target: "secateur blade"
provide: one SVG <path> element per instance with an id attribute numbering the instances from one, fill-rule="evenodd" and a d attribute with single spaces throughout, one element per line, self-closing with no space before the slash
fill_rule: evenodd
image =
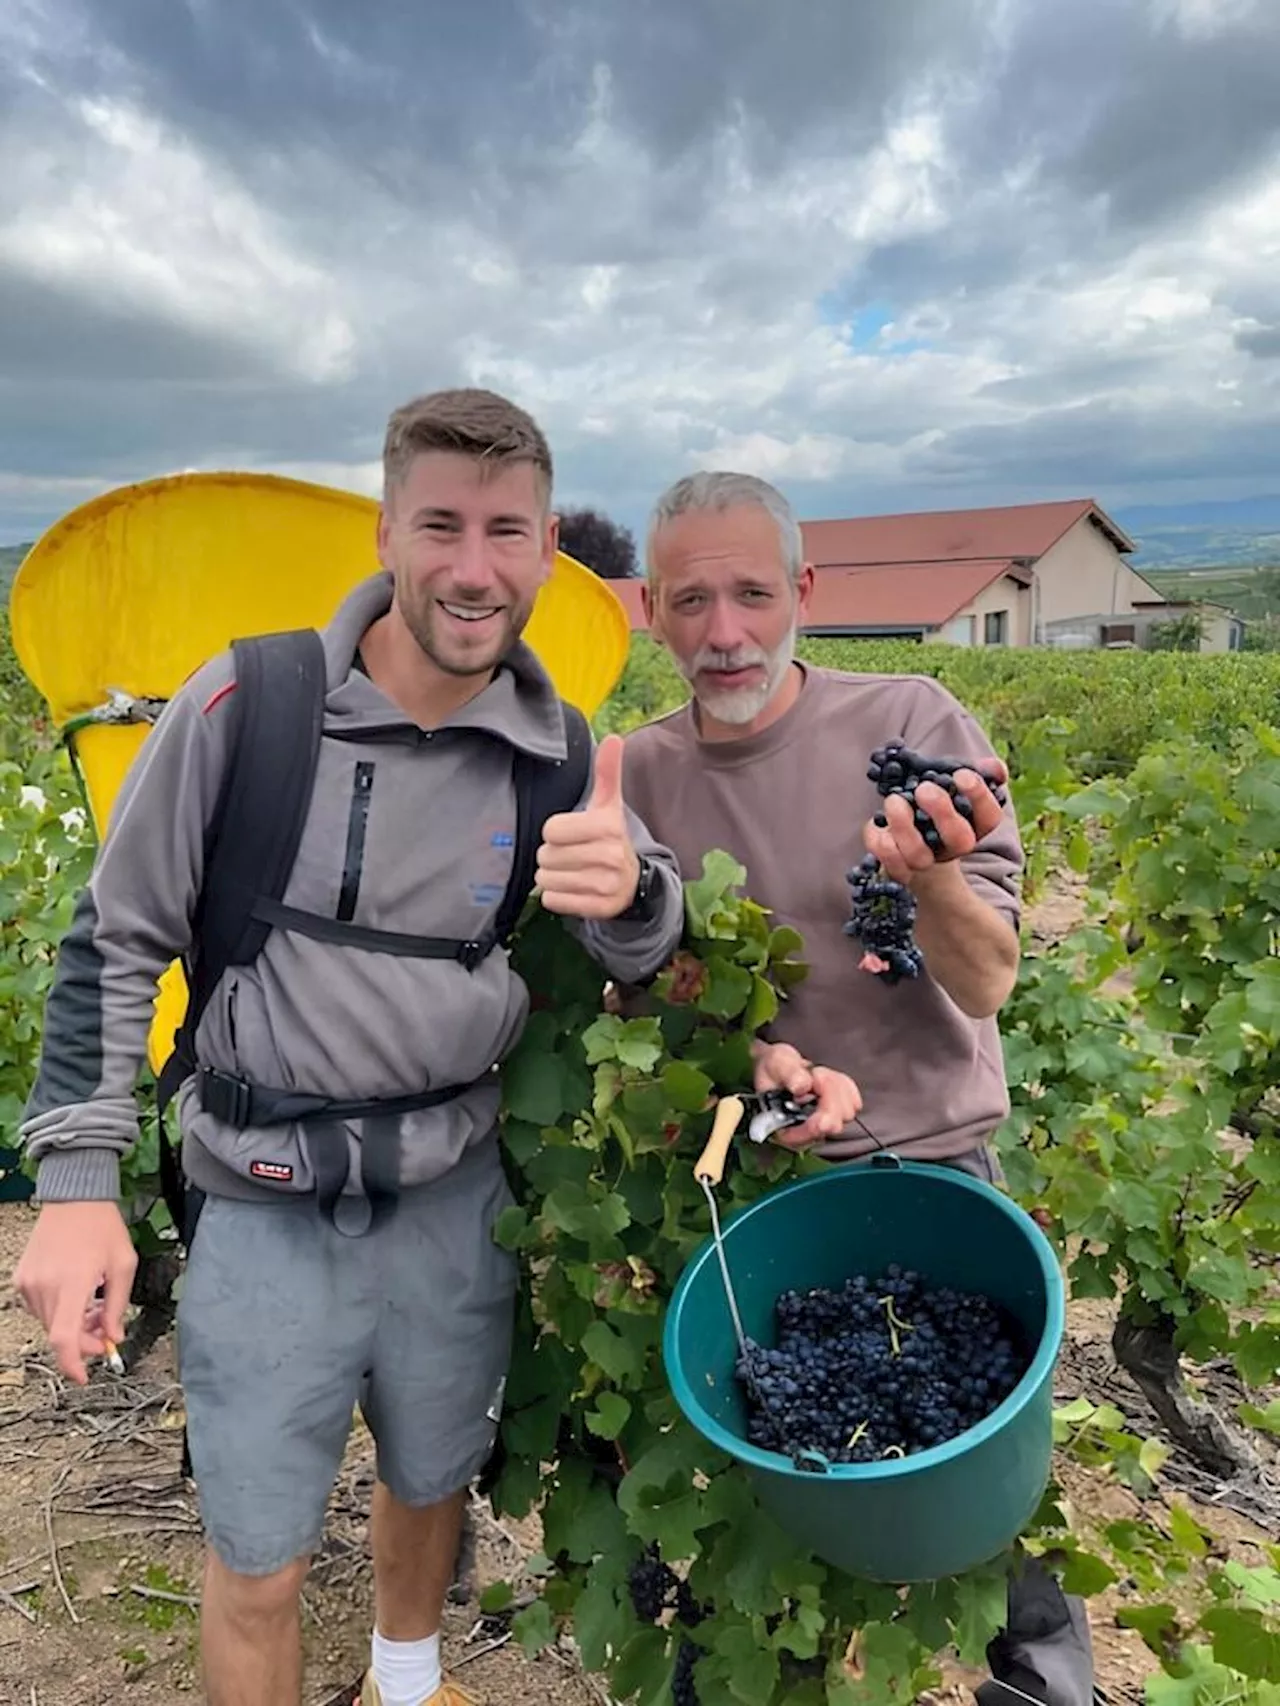
<path id="1" fill-rule="evenodd" d="M 786 1090 L 776 1089 L 742 1097 L 749 1115 L 748 1136 L 755 1143 L 765 1143 L 775 1132 L 806 1122 L 816 1105 L 817 1098 L 813 1096 L 796 1097 Z"/>

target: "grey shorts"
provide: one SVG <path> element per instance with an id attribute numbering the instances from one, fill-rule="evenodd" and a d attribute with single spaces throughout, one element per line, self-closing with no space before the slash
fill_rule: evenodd
<path id="1" fill-rule="evenodd" d="M 510 1350 L 518 1271 L 515 1260 L 492 1241 L 493 1222 L 511 1200 L 495 1139 L 469 1152 L 442 1180 L 404 1192 L 394 1216 L 366 1237 L 348 1238 L 322 1219 L 310 1201 L 249 1202 L 209 1197 L 194 1238 L 177 1314 L 179 1374 L 184 1390 L 192 1466 L 208 1541 L 227 1568 L 244 1575 L 266 1575 L 315 1550 L 358 1403 L 376 1444 L 378 1475 L 397 1499 L 411 1506 L 434 1504 L 466 1486 L 484 1464 L 495 1439 Z"/>

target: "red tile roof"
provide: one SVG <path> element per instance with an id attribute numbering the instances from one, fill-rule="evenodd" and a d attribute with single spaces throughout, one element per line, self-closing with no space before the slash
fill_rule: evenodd
<path id="1" fill-rule="evenodd" d="M 945 624 L 998 578 L 1008 575 L 1020 585 L 1029 584 L 1030 574 L 1010 559 L 988 559 L 954 564 L 912 563 L 817 569 L 813 595 L 804 625 L 807 630 L 827 628 L 935 628 Z M 610 585 L 626 607 L 633 631 L 646 628 L 640 599 L 641 579 L 613 580 Z"/>
<path id="2" fill-rule="evenodd" d="M 817 566 L 972 561 L 982 559 L 1037 559 L 1083 517 L 1090 516 L 1121 552 L 1133 551 L 1134 545 L 1090 498 L 1072 501 L 981 509 L 927 512 L 802 522 L 805 555 Z"/>
<path id="3" fill-rule="evenodd" d="M 624 579 L 610 579 L 607 584 L 622 602 L 627 612 L 632 630 L 642 630 L 647 626 L 641 605 L 641 589 L 644 584 L 643 578 L 638 577 Z"/>
<path id="4" fill-rule="evenodd" d="M 805 553 L 818 570 L 807 628 L 905 628 L 942 626 L 1003 574 L 1025 585 L 1031 578 L 1020 565 L 1040 558 L 1079 520 L 1088 516 L 1123 554 L 1136 547 L 1091 499 L 1063 502 L 801 522 Z M 626 607 L 633 631 L 646 627 L 640 601 L 640 578 L 609 583 Z"/>
<path id="5" fill-rule="evenodd" d="M 846 568 L 823 568 L 816 570 L 814 592 L 802 626 L 807 631 L 826 628 L 940 628 L 948 622 L 989 586 L 1006 575 L 1021 585 L 1029 584 L 1030 574 L 1008 559 L 987 559 L 960 563 L 916 562 Z"/>

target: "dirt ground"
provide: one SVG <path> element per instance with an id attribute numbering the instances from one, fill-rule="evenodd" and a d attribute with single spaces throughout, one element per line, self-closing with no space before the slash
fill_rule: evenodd
<path id="1" fill-rule="evenodd" d="M 162 1706 L 201 1699 L 196 1641 L 201 1548 L 192 1489 L 180 1477 L 182 1413 L 170 1338 L 161 1338 L 126 1378 L 97 1366 L 87 1390 L 56 1379 L 36 1328 L 9 1293 L 8 1281 L 33 1221 L 28 1206 L 0 1204 L 0 1706 Z M 515 1579 L 540 1545 L 535 1522 L 504 1529 L 478 1501 L 473 1510 L 478 1549 L 471 1598 L 448 1607 L 444 1636 L 445 1664 L 489 1706 L 608 1706 L 604 1689 L 581 1672 L 570 1649 L 526 1659 L 502 1619 L 482 1618 L 476 1596 L 489 1581 Z M 324 1548 L 305 1594 L 305 1706 L 348 1706 L 366 1657 L 372 1610 L 365 1532 L 371 1476 L 370 1441 L 357 1430 L 333 1501 Z M 1060 1401 L 1082 1394 L 1116 1404 L 1139 1433 L 1159 1433 L 1154 1417 L 1110 1356 L 1110 1306 L 1091 1301 L 1071 1305 L 1057 1385 Z M 1170 1493 L 1186 1505 L 1224 1550 L 1248 1563 L 1265 1563 L 1266 1520 L 1245 1495 L 1216 1487 L 1175 1454 L 1164 1470 Z M 1090 1602 L 1098 1681 L 1110 1706 L 1130 1706 L 1142 1699 L 1143 1679 L 1159 1667 L 1137 1633 L 1118 1626 L 1115 1615 L 1134 1590 L 1122 1582 Z M 1067 1463 L 1060 1474 L 1078 1521 L 1098 1525 L 1135 1513 L 1138 1501 L 1107 1475 Z M 1078 896 L 1066 885 L 1043 900 L 1030 927 L 1039 942 L 1059 936 L 1077 920 Z M 971 1706 L 974 1675 L 955 1670 L 940 1693 L 939 1706 Z M 1207 1378 L 1230 1406 L 1229 1375 L 1210 1369 Z"/>
<path id="2" fill-rule="evenodd" d="M 153 1706 L 202 1697 L 197 1677 L 195 1601 L 199 1593 L 200 1548 L 193 1494 L 179 1476 L 182 1414 L 170 1339 L 162 1338 L 123 1380 L 97 1365 L 87 1390 L 55 1378 L 35 1328 L 17 1303 L 0 1298 L 0 1706 Z M 364 1522 L 371 1482 L 368 1436 L 356 1431 L 332 1505 L 324 1549 L 305 1597 L 306 1706 L 347 1706 L 367 1652 L 371 1605 Z M 571 1651 L 526 1659 L 500 1619 L 484 1619 L 475 1597 L 447 1609 L 445 1660 L 488 1706 L 602 1706 L 605 1691 L 577 1668 Z M 1111 1363 L 1109 1307 L 1090 1301 L 1072 1306 L 1057 1392 L 1063 1400 L 1081 1393 L 1116 1403 L 1142 1432 L 1156 1430 L 1137 1393 Z M 1144 1677 L 1158 1667 L 1138 1635 L 1115 1624 L 1115 1613 L 1128 1596 L 1123 1583 L 1090 1602 L 1098 1680 L 1112 1706 L 1140 1701 Z M 1170 1489 L 1234 1557 L 1265 1564 L 1265 1529 L 1214 1499 L 1215 1490 L 1185 1464 Z M 496 1579 L 515 1580 L 540 1543 L 535 1524 L 506 1529 L 478 1502 L 475 1594 Z M 1138 1501 L 1104 1474 L 1067 1464 L 1061 1478 L 1079 1519 L 1098 1524 L 1133 1515 Z M 29 1208 L 5 1204 L 0 1209 L 0 1273 L 11 1273 L 32 1221 Z M 955 1669 L 942 1693 L 944 1706 L 972 1706 L 973 1675 Z"/>

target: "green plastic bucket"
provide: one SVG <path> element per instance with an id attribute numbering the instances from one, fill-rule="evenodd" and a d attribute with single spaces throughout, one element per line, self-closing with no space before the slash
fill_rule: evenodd
<path id="1" fill-rule="evenodd" d="M 773 1518 L 816 1558 L 859 1577 L 892 1584 L 936 1580 L 989 1562 L 1012 1543 L 1033 1517 L 1049 1479 L 1052 1454 L 1052 1378 L 1064 1330 L 1065 1290 L 1055 1252 L 1035 1222 L 997 1189 L 955 1169 L 878 1157 L 868 1163 L 838 1166 L 765 1196 L 723 1223 L 722 1237 L 745 1333 L 766 1348 L 776 1343 L 772 1305 L 786 1288 L 838 1287 L 857 1273 L 874 1274 L 895 1261 L 932 1283 L 987 1295 L 1008 1310 L 1035 1351 L 1025 1378 L 988 1418 L 950 1441 L 907 1457 L 800 1470 L 787 1458 L 748 1443 L 743 1395 L 734 1371 L 738 1348 L 714 1245 L 709 1239 L 687 1263 L 669 1305 L 664 1330 L 664 1363 L 680 1410 L 703 1436 L 746 1467 Z"/>

